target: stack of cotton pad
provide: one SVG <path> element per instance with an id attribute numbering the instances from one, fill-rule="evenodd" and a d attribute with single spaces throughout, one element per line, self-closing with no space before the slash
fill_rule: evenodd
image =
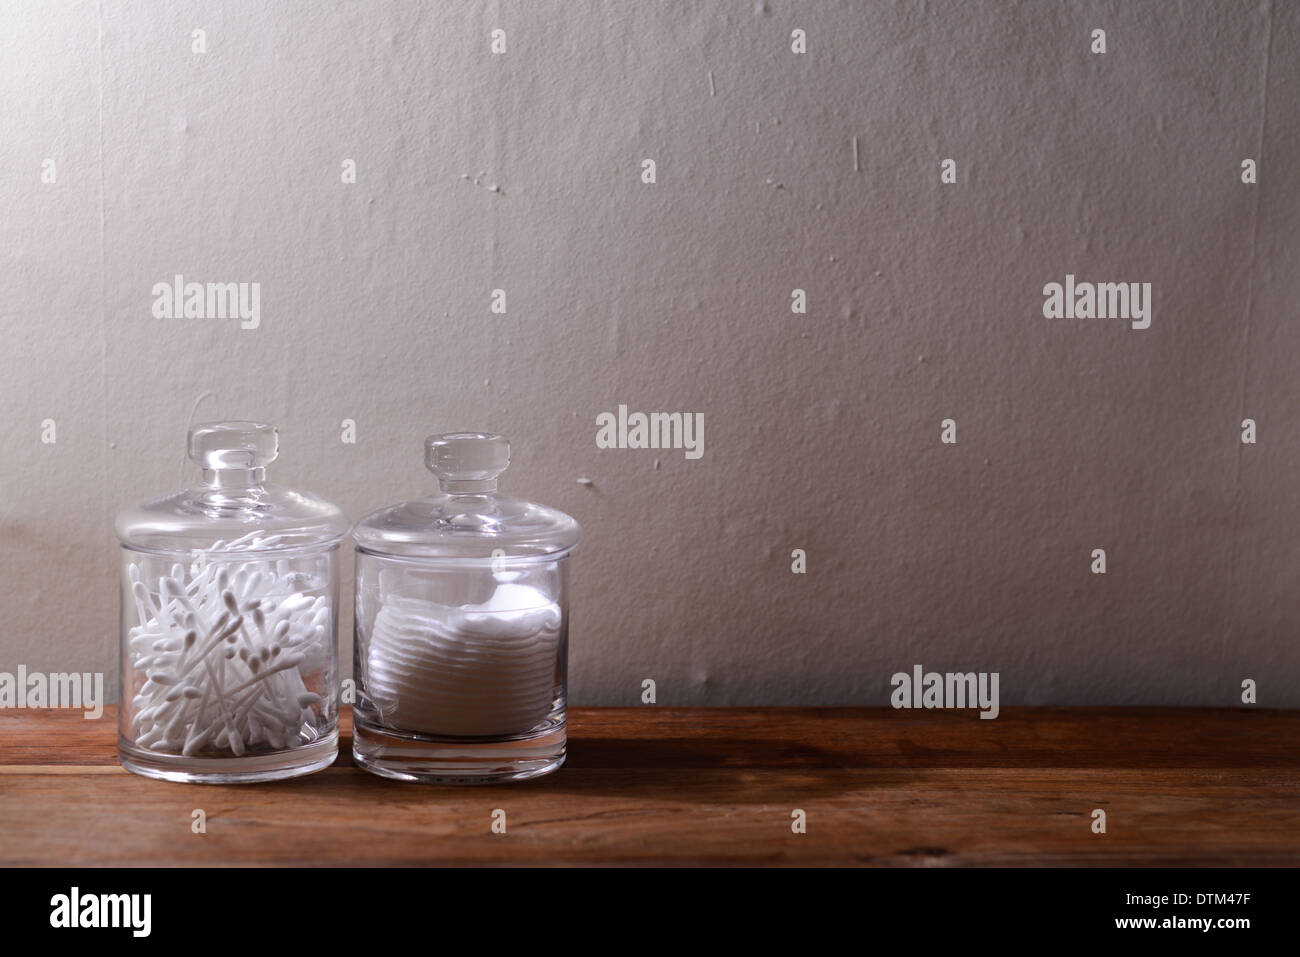
<path id="1" fill-rule="evenodd" d="M 525 733 L 543 722 L 553 706 L 562 614 L 559 606 L 537 590 L 520 584 L 499 583 L 490 599 L 482 604 L 451 606 L 404 597 L 384 601 L 372 628 L 366 658 L 366 690 L 386 725 L 402 730 L 447 736 L 504 736 Z"/>

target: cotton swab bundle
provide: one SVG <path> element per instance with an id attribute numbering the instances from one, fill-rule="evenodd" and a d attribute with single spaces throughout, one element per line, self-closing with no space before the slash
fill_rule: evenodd
<path id="1" fill-rule="evenodd" d="M 300 743 L 302 731 L 319 720 L 313 708 L 322 698 L 307 688 L 302 676 L 321 670 L 327 660 L 332 610 L 325 596 L 312 597 L 301 590 L 311 583 L 284 560 L 243 560 L 232 575 L 224 559 L 228 552 L 270 547 L 280 538 L 252 533 L 228 543 L 217 542 L 187 568 L 178 562 L 158 583 L 157 597 L 141 581 L 139 564 L 128 566 L 138 623 L 127 633 L 132 672 L 147 677 L 133 699 L 135 745 L 159 752 L 188 755 L 245 753 L 290 748 Z"/>
<path id="2" fill-rule="evenodd" d="M 385 724 L 401 730 L 449 736 L 505 736 L 527 732 L 541 723 L 552 709 L 556 692 L 559 643 L 562 617 L 560 606 L 530 586 L 500 583 L 487 603 L 452 606 L 407 597 L 383 601 L 371 631 L 366 660 L 365 688 Z"/>

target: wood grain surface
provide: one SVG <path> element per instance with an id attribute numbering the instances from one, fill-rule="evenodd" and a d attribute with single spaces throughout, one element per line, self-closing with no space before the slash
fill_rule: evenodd
<path id="1" fill-rule="evenodd" d="M 86 721 L 78 711 L 0 711 L 0 864 L 11 865 L 659 865 L 1300 865 L 1300 712 L 1179 709 L 1005 709 L 991 722 L 971 712 L 870 709 L 733 709 L 641 707 L 571 709 L 568 764 L 552 776 L 533 782 L 477 788 L 436 787 L 385 781 L 352 766 L 349 715 L 345 709 L 340 759 L 329 769 L 295 781 L 241 786 L 179 785 L 132 776 L 116 764 L 116 712 Z M 1107 811 L 1107 833 L 1094 834 L 1090 825 L 1095 808 Z M 491 833 L 492 812 L 506 811 L 507 834 Z M 807 833 L 792 833 L 792 810 L 806 811 Z M 206 812 L 207 833 L 191 832 L 192 811 Z"/>

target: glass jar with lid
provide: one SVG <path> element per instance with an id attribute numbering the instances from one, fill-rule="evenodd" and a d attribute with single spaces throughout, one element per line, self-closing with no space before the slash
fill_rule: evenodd
<path id="1" fill-rule="evenodd" d="M 356 570 L 354 758 L 361 767 L 389 778 L 438 783 L 483 783 L 531 778 L 556 770 L 565 758 L 568 609 L 568 558 L 582 535 L 577 521 L 562 512 L 500 493 L 496 482 L 509 463 L 510 445 L 503 436 L 487 433 L 432 435 L 426 441 L 426 464 L 440 482 L 436 494 L 375 511 L 355 525 Z"/>
<path id="2" fill-rule="evenodd" d="M 341 509 L 312 495 L 265 484 L 265 471 L 278 454 L 278 432 L 266 423 L 229 421 L 197 425 L 188 433 L 188 456 L 203 469 L 200 485 L 120 511 L 116 526 L 122 548 L 120 764 L 138 774 L 175 781 L 229 783 L 275 780 L 308 773 L 330 765 L 337 755 L 337 638 L 339 545 L 350 530 Z"/>

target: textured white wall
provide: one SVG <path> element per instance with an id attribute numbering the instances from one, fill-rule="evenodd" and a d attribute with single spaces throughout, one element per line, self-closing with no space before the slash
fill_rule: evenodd
<path id="1" fill-rule="evenodd" d="M 429 488 L 420 442 L 430 431 L 501 430 L 515 443 L 506 488 L 573 513 L 587 532 L 574 569 L 571 693 L 577 703 L 636 703 L 642 677 L 657 679 L 660 703 L 885 703 L 890 673 L 912 667 L 1000 671 L 1003 703 L 1234 704 L 1242 677 L 1258 679 L 1261 704 L 1300 706 L 1300 439 L 1300 316 L 1300 5 L 1293 3 L 226 3 L 0 3 L 0 397 L 0 669 L 103 670 L 116 682 L 115 508 L 190 483 L 183 442 L 190 418 L 261 417 L 280 425 L 283 451 L 271 479 L 336 499 L 353 517 Z M 1043 318 L 1041 288 L 1065 277 L 1152 282 L 1153 324 Z M 618 407 L 705 414 L 705 455 L 596 448 L 595 416 Z M 153 318 L 151 287 L 180 273 L 192 280 L 261 283 L 261 324 Z M 808 315 L 790 314 L 793 288 L 808 290 Z M 1259 185 L 1239 181 L 1245 157 L 1259 161 Z M 940 421 L 957 420 L 958 444 L 940 444 Z M 1245 416 L 1258 420 L 1258 445 L 1240 443 Z M 507 290 L 507 315 L 489 312 L 491 289 Z M 958 183 L 940 184 L 940 160 L 956 159 Z M 1107 549 L 1108 574 L 1089 573 L 1095 547 Z M 790 573 L 794 547 L 807 549 L 808 574 Z M 1107 53 L 1090 53 L 1090 30 L 1106 29 Z M 506 30 L 507 53 L 489 52 L 492 29 Z M 790 52 L 794 28 L 807 30 L 808 53 Z M 657 184 L 641 183 L 642 159 L 657 161 Z M 357 444 L 339 441 L 345 418 L 357 421 Z M 40 442 L 44 419 L 56 420 L 57 443 Z M 356 160 L 357 183 L 341 183 L 343 160 Z M 208 52 L 192 53 L 191 31 L 202 28 Z"/>

